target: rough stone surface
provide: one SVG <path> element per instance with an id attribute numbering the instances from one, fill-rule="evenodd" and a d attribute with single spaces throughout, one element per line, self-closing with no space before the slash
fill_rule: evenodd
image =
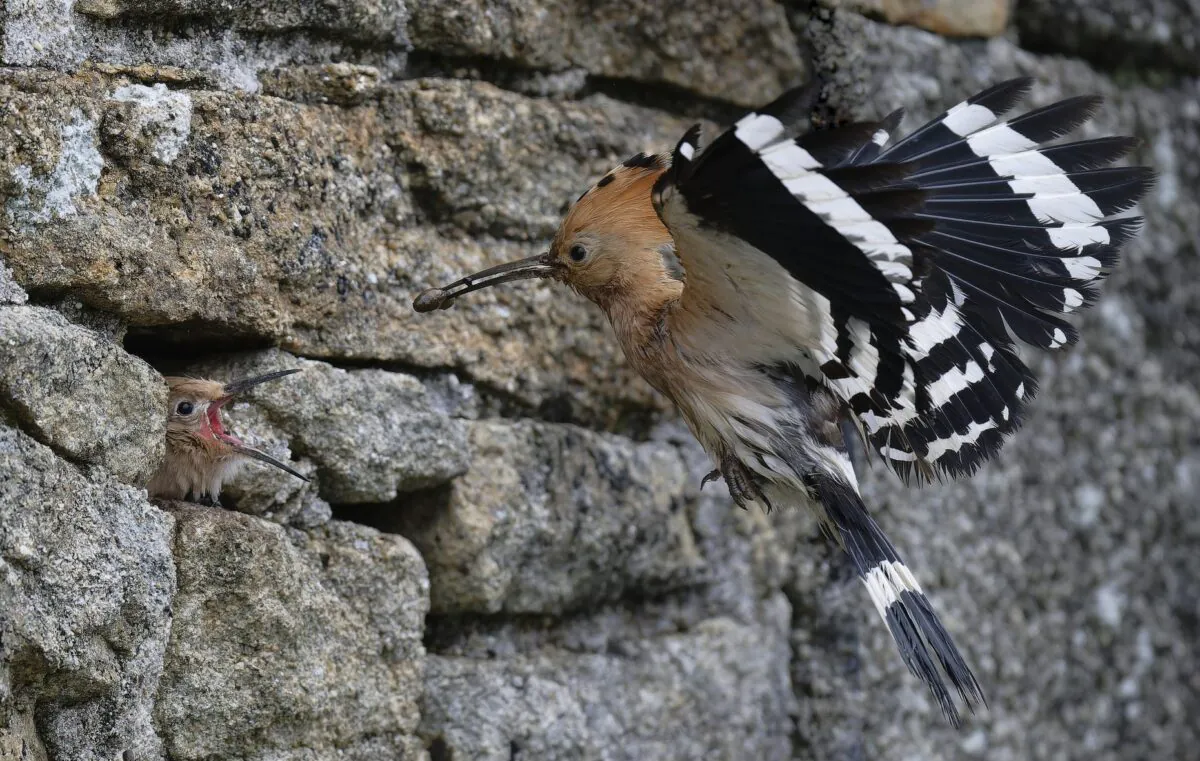
<path id="1" fill-rule="evenodd" d="M 367 519 L 383 522 L 412 539 L 430 565 L 434 613 L 537 613 L 558 612 L 621 597 L 625 593 L 657 594 L 699 579 L 702 566 L 681 493 L 689 475 L 674 447 L 653 443 L 635 445 L 623 438 L 601 436 L 572 426 L 478 422 L 471 429 L 472 470 L 449 487 L 364 514 Z"/>
<path id="2" fill-rule="evenodd" d="M 73 325 L 53 310 L 30 306 L 0 308 L 0 406 L 4 406 L 26 431 L 72 460 L 104 467 L 129 484 L 143 485 L 155 471 L 164 452 L 166 387 L 153 368 L 87 329 Z"/>
<path id="3" fill-rule="evenodd" d="M 635 760 L 657 758 L 734 761 L 749 758 L 787 759 L 790 749 L 788 714 L 793 702 L 788 676 L 776 668 L 777 659 L 787 659 L 788 604 L 780 596 L 763 603 L 763 622 L 752 626 L 726 618 L 713 618 L 682 631 L 643 640 L 614 643 L 608 653 L 572 652 L 556 648 L 494 660 L 485 657 L 437 656 L 429 657 L 421 732 L 440 757 L 501 761 L 523 756 L 550 761 Z"/>
<path id="4" fill-rule="evenodd" d="M 352 60 L 394 72 L 402 71 L 406 62 L 402 3 L 248 2 L 239 2 L 123 0 L 4 0 L 5 21 L 0 40 L 0 64 L 68 71 L 86 68 L 126 73 L 143 80 L 212 85 L 249 92 L 260 90 L 259 72 L 287 65 L 317 65 Z M 364 23 L 371 17 L 379 23 Z"/>
<path id="5" fill-rule="evenodd" d="M 55 759 L 152 761 L 164 757 L 152 717 L 171 621 L 171 601 L 176 585 L 171 555 L 172 519 L 146 502 L 144 493 L 97 472 L 86 477 L 26 434 L 0 424 L 0 757 L 35 761 Z"/>
<path id="6" fill-rule="evenodd" d="M 780 91 L 804 82 L 806 72 L 794 39 L 789 33 L 783 7 L 770 0 L 716 0 L 683 8 L 669 4 L 571 0 L 565 2 L 474 0 L 416 0 L 410 4 L 410 32 L 414 46 L 421 50 L 501 59 L 533 68 L 564 69 L 575 66 L 601 76 L 661 83 L 745 105 L 758 105 L 759 93 Z"/>
<path id="7" fill-rule="evenodd" d="M 1144 4 L 1027 0 L 1012 4 L 1012 28 L 998 36 L 1004 3 L 724 0 L 693 4 L 452 0 L 310 2 L 178 0 L 3 0 L 0 33 L 0 133 L 0 344 L 11 347 L 0 370 L 36 367 L 49 350 L 70 375 L 15 373 L 28 405 L 1 403 L 0 510 L 0 650 L 0 758 L 306 761 L 342 759 L 845 759 L 1158 761 L 1196 755 L 1199 524 L 1196 519 L 1200 283 L 1200 113 L 1194 2 L 1165 0 Z M 669 147 L 692 122 L 724 122 L 818 71 L 824 80 L 824 115 L 851 119 L 908 107 L 908 127 L 1003 77 L 1035 76 L 1032 104 L 1092 91 L 1110 100 L 1085 136 L 1128 131 L 1146 141 L 1134 159 L 1157 166 L 1161 179 L 1146 201 L 1147 229 L 1082 321 L 1084 343 L 1060 357 L 1029 357 L 1045 381 L 1026 428 L 997 462 L 966 483 L 908 492 L 877 467 L 863 477 L 867 497 L 976 667 L 993 706 L 959 733 L 949 730 L 903 667 L 860 585 L 803 514 L 736 511 L 719 488 L 697 489 L 710 465 L 671 412 L 624 364 L 600 313 L 561 287 L 528 283 L 473 295 L 451 310 L 417 317 L 409 307 L 416 291 L 543 248 L 565 206 L 613 164 L 640 150 Z M 111 476 L 136 464 L 110 447 L 95 465 L 63 442 L 88 429 L 68 419 L 97 372 L 130 379 L 131 353 L 155 367 L 220 377 L 302 364 L 306 371 L 232 406 L 235 432 L 314 478 L 308 484 L 264 466 L 249 466 L 225 491 L 234 513 L 176 506 L 158 513 Z M 155 403 L 107 391 L 106 431 L 142 431 L 147 466 L 161 441 L 139 422 Z"/>
<path id="8" fill-rule="evenodd" d="M 107 20 L 132 17 L 147 20 L 156 15 L 172 15 L 188 18 L 211 19 L 235 28 L 274 33 L 299 29 L 318 29 L 324 32 L 365 40 L 395 43 L 402 42 L 405 7 L 403 0 L 342 0 L 335 2 L 320 0 L 194 0 L 76 0 L 73 9 L 75 13 Z"/>
<path id="9" fill-rule="evenodd" d="M 346 106 L 358 105 L 381 93 L 381 72 L 375 67 L 357 65 L 339 62 L 321 65 L 281 67 L 261 74 L 262 93 L 294 101 L 309 103 L 333 103 Z"/>
<path id="10" fill-rule="evenodd" d="M 174 545 L 178 590 L 172 603 L 174 620 L 154 711 L 171 759 L 230 758 L 319 761 L 326 759 L 419 759 L 421 751 L 413 736 L 418 722 L 417 702 L 422 690 L 422 624 L 427 608 L 428 581 L 421 558 L 407 541 L 359 526 L 332 523 L 304 535 L 238 513 L 176 504 L 171 511 L 177 521 Z"/>
<path id="11" fill-rule="evenodd" d="M 1200 74 L 1200 4 L 1193 0 L 1122 0 L 1100 4 L 1079 0 L 1019 0 L 1014 20 L 1022 43 L 1035 50 L 1070 54 L 1084 57 L 1103 69 L 1142 66 L 1162 75 L 1175 70 L 1191 75 Z"/>
<path id="12" fill-rule="evenodd" d="M 151 87 L 135 84 L 116 88 L 106 106 L 104 129 L 106 143 L 115 155 L 123 158 L 145 160 L 147 156 L 155 162 L 166 165 L 172 164 L 186 146 L 190 135 L 192 104 L 189 95 L 169 92 L 165 84 L 159 83 Z"/>
<path id="13" fill-rule="evenodd" d="M 20 305 L 26 303 L 28 299 L 27 295 L 24 291 L 12 278 L 12 274 L 5 263 L 0 258 L 0 305 Z"/>

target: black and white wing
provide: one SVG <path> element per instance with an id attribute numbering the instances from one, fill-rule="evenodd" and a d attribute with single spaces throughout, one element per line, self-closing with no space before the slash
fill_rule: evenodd
<path id="1" fill-rule="evenodd" d="M 1097 286 L 1143 221 L 1129 212 L 1154 181 L 1149 168 L 1110 166 L 1135 146 L 1133 138 L 1111 137 L 1048 145 L 1085 122 L 1102 103 L 1096 96 L 1069 99 L 1001 121 L 1032 85 L 1026 78 L 998 84 L 952 108 L 906 137 L 893 139 L 900 112 L 881 120 L 796 135 L 798 90 L 743 118 L 701 150 L 696 127 L 675 146 L 671 167 L 654 186 L 654 206 L 673 236 L 687 276 L 679 327 L 718 336 L 728 320 L 729 350 L 754 363 L 794 366 L 844 400 L 857 415 L 873 448 L 902 476 L 968 475 L 1018 427 L 1036 381 L 1016 353 L 1016 339 L 1049 350 L 1075 343 L 1077 331 L 1063 316 L 1094 301 Z"/>

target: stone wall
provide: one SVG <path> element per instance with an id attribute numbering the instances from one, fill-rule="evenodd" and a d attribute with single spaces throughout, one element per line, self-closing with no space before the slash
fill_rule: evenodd
<path id="1" fill-rule="evenodd" d="M 1200 89 L 1195 65 L 1200 13 L 1190 0 L 1112 3 L 1106 11 L 1077 0 L 966 2 L 713 0 L 688 4 L 591 0 L 1 0 L 0 126 L 0 759 L 83 761 L 571 760 L 1184 759 L 1200 744 L 1200 454 L 1195 433 L 1200 422 Z M 539 250 L 568 202 L 611 165 L 639 150 L 666 147 L 695 120 L 719 123 L 817 73 L 824 77 L 832 116 L 875 115 L 905 105 L 911 125 L 994 80 L 1034 75 L 1033 104 L 1091 91 L 1110 98 L 1087 135 L 1131 131 L 1146 141 L 1136 157 L 1162 173 L 1146 205 L 1147 229 L 1083 322 L 1083 344 L 1061 357 L 1030 356 L 1044 383 L 1030 422 L 999 461 L 968 482 L 907 491 L 877 466 L 865 480 L 869 502 L 916 569 L 983 680 L 992 707 L 955 733 L 904 669 L 860 586 L 801 514 L 743 512 L 699 480 L 709 465 L 670 410 L 626 367 L 599 313 L 565 290 L 530 283 L 480 294 L 448 311 L 418 318 L 408 306 L 415 291 L 469 270 Z M 148 502 L 139 486 L 163 454 L 163 371 L 217 376 L 287 367 L 305 369 L 233 408 L 234 430 L 312 477 L 310 483 L 252 466 L 225 494 L 232 511 Z"/>

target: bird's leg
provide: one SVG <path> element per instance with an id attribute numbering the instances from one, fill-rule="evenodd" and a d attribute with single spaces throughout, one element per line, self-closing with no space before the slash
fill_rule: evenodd
<path id="1" fill-rule="evenodd" d="M 206 494 L 195 500 L 196 504 L 207 507 L 214 507 L 218 508 L 222 507 L 219 499 L 220 498 L 212 495 Z"/>
<path id="2" fill-rule="evenodd" d="M 702 480 L 701 488 L 710 481 L 714 481 L 719 477 L 723 477 L 726 482 L 730 494 L 737 505 L 743 509 L 748 509 L 750 503 L 757 501 L 764 505 L 769 512 L 772 508 L 771 504 L 755 482 L 752 475 L 745 467 L 737 457 L 727 454 L 721 457 L 720 467 L 707 474 Z"/>

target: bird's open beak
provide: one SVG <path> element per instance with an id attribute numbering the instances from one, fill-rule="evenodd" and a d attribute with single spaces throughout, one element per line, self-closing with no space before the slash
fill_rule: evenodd
<path id="1" fill-rule="evenodd" d="M 237 452 L 247 457 L 269 464 L 305 481 L 310 480 L 285 463 L 261 451 L 244 444 L 241 440 L 224 430 L 220 417 L 220 407 L 229 402 L 235 397 L 260 384 L 288 376 L 300 372 L 300 369 L 289 369 L 233 381 L 224 385 L 224 395 L 209 406 L 209 424 L 215 437 L 221 440 Z"/>
<path id="2" fill-rule="evenodd" d="M 444 287 L 428 289 L 417 296 L 413 303 L 414 310 L 422 313 L 451 307 L 456 298 L 467 293 L 503 283 L 526 279 L 554 277 L 560 268 L 549 252 L 541 254 L 489 268 L 465 277 Z"/>

